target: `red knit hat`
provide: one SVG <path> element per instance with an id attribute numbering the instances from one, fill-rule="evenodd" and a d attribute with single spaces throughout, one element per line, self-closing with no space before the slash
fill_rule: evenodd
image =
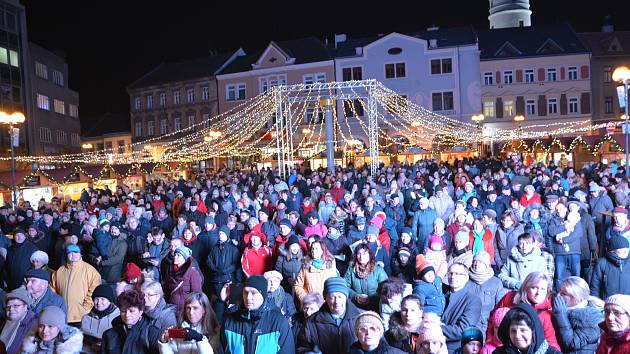
<path id="1" fill-rule="evenodd" d="M 127 282 L 129 282 L 134 279 L 139 278 L 142 274 L 142 272 L 140 268 L 134 263 L 129 262 L 131 263 L 128 263 L 125 270 L 124 277 Z"/>
<path id="2" fill-rule="evenodd" d="M 416 271 L 417 277 L 418 279 L 422 279 L 423 275 L 430 271 L 434 271 L 435 272 L 434 268 L 431 263 L 426 260 L 423 255 L 417 255 L 416 258 Z"/>

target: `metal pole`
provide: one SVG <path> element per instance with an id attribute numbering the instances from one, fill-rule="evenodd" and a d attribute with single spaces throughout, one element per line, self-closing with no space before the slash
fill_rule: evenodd
<path id="1" fill-rule="evenodd" d="M 9 129 L 10 136 L 10 140 L 11 160 L 12 182 L 13 205 L 13 210 L 15 211 L 17 207 L 16 183 L 15 172 L 15 158 L 14 154 L 13 137 L 13 125 L 10 125 L 10 131 Z"/>
<path id="2" fill-rule="evenodd" d="M 327 160 L 327 170 L 333 173 L 335 169 L 334 162 L 334 139 L 333 128 L 332 103 L 332 99 L 329 98 L 325 100 L 326 114 L 325 112 L 326 134 L 326 138 Z"/>
<path id="3" fill-rule="evenodd" d="M 624 80 L 625 100 L 625 149 L 626 157 L 625 170 L 626 178 L 630 178 L 629 159 L 629 151 L 628 149 L 629 145 L 628 116 L 629 110 L 628 105 L 629 101 L 628 96 L 629 95 L 628 88 L 628 79 Z"/>

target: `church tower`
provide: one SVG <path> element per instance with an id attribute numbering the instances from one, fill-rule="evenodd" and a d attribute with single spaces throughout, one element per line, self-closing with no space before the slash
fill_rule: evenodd
<path id="1" fill-rule="evenodd" d="M 508 28 L 515 27 L 527 27 L 531 26 L 531 16 L 532 12 L 530 8 L 529 0 L 489 0 L 490 4 L 489 16 L 488 17 L 490 25 L 490 29 Z"/>

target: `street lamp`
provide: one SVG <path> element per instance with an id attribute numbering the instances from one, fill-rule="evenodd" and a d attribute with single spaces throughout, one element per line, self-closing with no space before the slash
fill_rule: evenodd
<path id="1" fill-rule="evenodd" d="M 25 119 L 24 114 L 20 112 L 16 112 L 9 114 L 0 111 L 0 124 L 9 125 L 11 160 L 12 182 L 13 210 L 16 210 L 17 204 L 16 186 L 15 175 L 15 157 L 13 140 L 14 134 L 14 125 L 24 123 Z"/>
<path id="2" fill-rule="evenodd" d="M 517 115 L 514 117 L 514 121 L 518 123 L 519 131 L 519 132 L 522 136 L 522 123 L 525 119 L 526 118 L 522 115 Z"/>
<path id="3" fill-rule="evenodd" d="M 83 145 L 82 143 L 82 148 L 86 150 L 91 150 L 93 147 L 94 146 L 90 143 L 84 143 Z"/>
<path id="4" fill-rule="evenodd" d="M 612 75 L 612 79 L 623 84 L 623 96 L 620 95 L 620 91 L 617 90 L 619 97 L 620 103 L 624 102 L 623 103 L 625 110 L 625 149 L 626 157 L 625 170 L 626 178 L 630 177 L 629 160 L 629 150 L 628 152 L 629 144 L 628 117 L 629 113 L 628 104 L 628 87 L 630 79 L 630 69 L 626 66 L 618 66 L 614 71 Z"/>
<path id="5" fill-rule="evenodd" d="M 482 132 L 481 123 L 484 121 L 485 117 L 483 114 L 476 114 L 471 117 L 472 121 L 473 121 L 476 123 L 479 135 L 480 141 L 482 137 Z M 478 140 L 478 150 L 480 150 L 479 148 L 483 142 L 479 142 Z"/>

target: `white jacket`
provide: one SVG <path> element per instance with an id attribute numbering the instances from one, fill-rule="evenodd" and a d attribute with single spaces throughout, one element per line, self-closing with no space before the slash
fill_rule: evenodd
<path id="1" fill-rule="evenodd" d="M 219 345 L 219 333 L 213 337 L 213 344 L 212 346 L 207 338 L 204 334 L 203 340 L 198 342 L 194 341 L 186 341 L 182 339 L 172 339 L 165 343 L 159 341 L 159 349 L 161 354 L 173 354 L 177 353 L 182 354 L 214 354 L 213 345 Z M 180 328 L 190 328 L 190 326 L 187 322 L 183 322 Z M 192 328 L 201 333 L 200 325 Z"/>

